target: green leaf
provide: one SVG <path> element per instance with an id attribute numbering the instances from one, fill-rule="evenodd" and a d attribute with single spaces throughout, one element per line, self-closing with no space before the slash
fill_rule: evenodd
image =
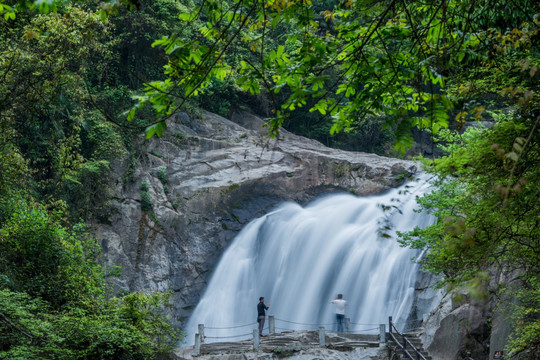
<path id="1" fill-rule="evenodd" d="M 131 108 L 127 116 L 127 120 L 130 121 L 132 121 L 133 120 L 135 115 L 136 109 L 134 106 L 133 108 Z"/>
<path id="2" fill-rule="evenodd" d="M 278 48 L 276 56 L 277 58 L 281 58 L 283 54 L 284 50 L 284 46 L 283 45 L 279 45 L 281 46 L 278 46 Z"/>
<path id="3" fill-rule="evenodd" d="M 159 122 L 161 123 L 156 124 L 156 134 L 158 137 L 162 137 L 165 129 L 167 128 L 165 121 Z"/>
<path id="4" fill-rule="evenodd" d="M 191 13 L 182 13 L 178 15 L 178 19 L 183 21 L 187 21 L 188 22 L 193 20 L 196 15 Z"/>
<path id="5" fill-rule="evenodd" d="M 156 131 L 156 125 L 152 125 L 146 129 L 146 139 L 149 139 L 153 137 Z"/>

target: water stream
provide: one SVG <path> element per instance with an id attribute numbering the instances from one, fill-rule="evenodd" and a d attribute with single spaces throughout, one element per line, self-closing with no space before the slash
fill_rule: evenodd
<path id="1" fill-rule="evenodd" d="M 270 308 L 267 313 L 275 316 L 276 331 L 317 329 L 321 324 L 329 331 L 334 331 L 335 315 L 331 299 L 341 292 L 347 302 L 346 317 L 350 318 L 350 332 L 377 333 L 379 324 L 386 324 L 390 314 L 399 327 L 404 325 L 410 310 L 418 266 L 410 260 L 418 255 L 417 251 L 400 247 L 395 238 L 395 230 L 409 230 L 416 226 L 424 226 L 433 221 L 430 216 L 412 211 L 418 208 L 415 198 L 428 190 L 428 184 L 423 180 L 416 180 L 378 196 L 360 197 L 345 193 L 322 196 L 304 207 L 292 202 L 284 203 L 268 214 L 249 223 L 233 241 L 220 260 L 205 292 L 187 324 L 188 342 L 193 342 L 193 334 L 197 332 L 197 324 L 204 324 L 206 341 L 236 341 L 251 337 L 256 324 L 258 298 L 263 295 Z"/>

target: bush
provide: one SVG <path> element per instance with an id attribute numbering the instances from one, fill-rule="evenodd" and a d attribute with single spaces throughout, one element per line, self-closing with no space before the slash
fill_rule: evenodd
<path id="1" fill-rule="evenodd" d="M 70 229 L 61 226 L 62 213 L 50 214 L 42 207 L 31 203 L 20 196 L 0 201 L 0 214 L 12 214 L 0 217 L 0 359 L 55 359 L 64 360 L 81 359 L 98 360 L 148 359 L 170 352 L 182 337 L 181 333 L 173 328 L 163 311 L 167 307 L 169 294 L 147 294 L 135 293 L 116 298 L 109 297 L 102 270 L 97 261 L 99 246 L 86 232 L 85 225 L 79 224 Z"/>
<path id="2" fill-rule="evenodd" d="M 167 173 L 167 169 L 166 167 L 161 167 L 157 173 L 157 176 L 160 181 L 163 185 L 167 185 L 168 181 Z"/>
<path id="3" fill-rule="evenodd" d="M 141 191 L 140 195 L 141 197 L 141 209 L 146 212 L 151 211 L 153 207 L 152 206 L 152 200 L 151 196 L 148 192 L 144 191 Z"/>

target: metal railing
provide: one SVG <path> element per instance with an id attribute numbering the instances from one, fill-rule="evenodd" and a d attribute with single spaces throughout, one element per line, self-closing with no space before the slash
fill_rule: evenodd
<path id="1" fill-rule="evenodd" d="M 222 327 L 209 327 L 202 324 L 198 324 L 198 331 L 195 335 L 195 340 L 193 356 L 200 356 L 201 352 L 201 345 L 205 343 L 205 340 L 215 340 L 232 339 L 247 338 L 252 336 L 253 340 L 253 349 L 257 350 L 259 347 L 259 336 L 258 329 L 254 327 L 257 323 L 250 323 L 241 325 Z M 335 326 L 337 322 L 324 324 L 314 323 L 303 323 L 291 321 L 283 319 L 277 319 L 272 315 L 268 315 L 268 330 L 269 334 L 276 334 L 276 329 L 286 331 L 294 331 L 296 326 L 304 326 L 310 329 L 318 330 L 319 336 L 319 347 L 326 347 L 325 341 L 326 326 Z M 371 334 L 379 329 L 379 341 L 382 343 L 386 342 L 385 331 L 385 325 L 380 323 L 378 327 L 371 327 L 377 324 L 369 324 L 351 323 L 349 318 L 345 318 L 345 333 L 354 334 Z M 209 336 L 205 334 L 206 330 L 230 330 L 236 329 L 248 327 L 253 328 L 252 332 L 225 336 Z M 289 325 L 297 325 L 287 328 L 275 327 L 275 321 L 279 321 Z M 349 326 L 352 325 L 367 327 L 363 329 L 351 330 Z"/>
<path id="2" fill-rule="evenodd" d="M 254 327 L 256 323 L 225 327 L 206 327 L 202 324 L 199 324 L 198 333 L 195 334 L 194 356 L 200 356 L 200 348 L 205 339 L 225 339 L 244 338 L 253 335 L 253 345 L 254 349 L 258 349 L 259 345 L 259 338 L 258 329 L 254 328 L 252 333 L 244 333 L 239 335 L 223 336 L 205 336 L 205 329 L 210 330 L 223 330 L 236 329 L 246 327 Z M 409 339 L 396 328 L 392 321 L 391 315 L 389 318 L 389 336 L 399 347 L 407 358 L 411 360 L 427 360 L 425 356 L 415 347 Z M 325 347 L 325 329 L 324 325 L 329 326 L 335 325 L 335 323 L 323 324 L 316 324 L 300 323 L 282 319 L 276 319 L 273 315 L 269 315 L 269 334 L 275 334 L 275 329 L 289 331 L 294 329 L 279 328 L 275 326 L 275 320 L 280 321 L 284 323 L 305 326 L 311 328 L 318 327 L 319 333 L 319 346 Z M 379 324 L 379 337 L 380 343 L 386 343 L 386 339 L 385 324 Z M 370 327 L 359 331 L 350 331 L 347 325 L 345 333 L 370 333 L 378 329 Z M 376 324 L 363 324 L 351 323 L 348 318 L 347 324 L 366 326 L 372 326 Z M 397 338 L 395 334 L 401 336 L 401 341 Z"/>
<path id="3" fill-rule="evenodd" d="M 389 334 L 393 341 L 400 347 L 407 358 L 414 360 L 427 360 L 421 353 L 410 341 L 404 334 L 400 333 L 394 325 L 392 321 L 392 317 L 390 315 L 389 320 Z M 395 337 L 394 332 L 402 337 L 402 343 Z M 409 352 L 407 348 L 407 344 L 411 350 L 417 357 L 413 357 Z"/>
<path id="4" fill-rule="evenodd" d="M 336 327 L 337 322 L 327 323 L 304 323 L 277 318 L 273 315 L 269 315 L 266 324 L 269 334 L 274 334 L 278 330 L 285 331 L 308 330 L 318 330 L 322 325 L 327 329 Z M 218 336 L 214 335 L 215 331 L 226 330 L 237 330 L 241 328 L 249 328 L 258 327 L 258 323 L 248 323 L 243 325 L 216 327 L 209 327 L 199 323 L 198 332 L 201 336 L 201 342 L 204 343 L 206 339 L 225 339 L 244 338 L 251 337 L 251 332 L 247 333 L 240 331 L 241 334 L 222 334 Z M 353 334 L 379 334 L 381 337 L 380 324 L 366 324 L 351 322 L 349 318 L 344 318 L 344 333 Z M 276 326 L 276 321 L 279 324 Z"/>

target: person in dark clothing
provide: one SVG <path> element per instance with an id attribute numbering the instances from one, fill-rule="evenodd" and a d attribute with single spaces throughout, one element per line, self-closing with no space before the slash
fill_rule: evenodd
<path id="1" fill-rule="evenodd" d="M 269 310 L 268 309 L 270 305 L 269 303 L 267 307 L 264 303 L 265 300 L 263 296 L 259 298 L 259 303 L 257 304 L 257 308 L 258 316 L 257 320 L 259 324 L 259 337 L 264 337 L 262 333 L 265 321 L 265 310 Z"/>

